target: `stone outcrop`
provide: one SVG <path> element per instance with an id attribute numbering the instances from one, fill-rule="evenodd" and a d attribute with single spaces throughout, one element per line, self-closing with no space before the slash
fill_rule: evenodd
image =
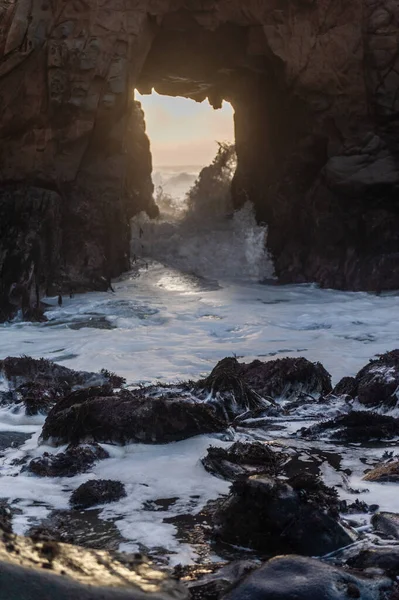
<path id="1" fill-rule="evenodd" d="M 351 573 L 343 569 L 308 558 L 297 556 L 281 556 L 273 559 L 250 575 L 235 589 L 224 598 L 228 600 L 239 600 L 243 597 L 247 600 L 307 600 L 311 598 L 319 598 L 325 600 L 346 600 L 350 598 L 357 598 L 361 600 L 378 600 L 385 594 L 391 598 L 389 591 L 393 587 L 389 579 L 380 577 L 367 578 L 355 572 Z"/>
<path id="2" fill-rule="evenodd" d="M 253 475 L 246 479 L 236 481 L 232 486 L 230 495 L 226 499 L 221 501 L 214 517 L 215 528 L 214 533 L 221 541 L 255 550 L 263 556 L 272 556 L 289 553 L 296 553 L 309 556 L 319 556 L 329 553 L 352 543 L 357 538 L 339 522 L 337 506 L 337 494 L 335 488 L 329 488 L 317 479 L 306 474 L 299 474 L 286 482 L 277 478 L 272 478 L 266 475 Z"/>
<path id="3" fill-rule="evenodd" d="M 70 498 L 70 503 L 74 508 L 83 509 L 98 505 L 117 501 L 126 496 L 125 486 L 121 482 L 109 480 L 89 480 L 78 487 L 72 494 Z"/>
<path id="4" fill-rule="evenodd" d="M 378 358 L 370 361 L 367 365 L 360 370 L 355 377 L 344 377 L 336 386 L 332 392 L 332 397 L 347 396 L 347 399 L 355 400 L 366 408 L 381 409 L 387 410 L 396 409 L 399 401 L 398 393 L 399 385 L 399 350 L 396 349 L 377 356 Z"/>
<path id="5" fill-rule="evenodd" d="M 214 408 L 204 403 L 190 401 L 176 394 L 170 397 L 163 396 L 156 398 L 146 395 L 146 390 L 135 392 L 124 390 L 114 394 L 98 395 L 98 388 L 73 393 L 59 401 L 49 413 L 42 430 L 42 440 L 49 440 L 58 445 L 69 443 L 74 444 L 88 440 L 97 442 L 123 444 L 137 442 L 137 443 L 160 444 L 186 439 L 201 434 L 223 432 L 229 423 L 217 417 Z"/>
<path id="6" fill-rule="evenodd" d="M 27 0 L 0 0 L 0 302 L 3 320 L 21 306 L 28 317 L 38 306 L 38 299 L 45 291 L 60 293 L 89 289 L 107 289 L 110 278 L 129 267 L 129 218 L 142 208 L 152 215 L 158 213 L 152 198 L 151 158 L 141 109 L 132 96 L 135 87 L 146 93 L 154 87 L 161 93 L 209 100 L 216 109 L 224 98 L 234 104 L 238 166 L 233 186 L 236 207 L 248 199 L 254 202 L 258 218 L 269 225 L 268 245 L 275 261 L 276 272 L 282 282 L 316 281 L 322 285 L 342 288 L 379 290 L 399 287 L 399 257 L 397 190 L 399 185 L 398 148 L 398 50 L 399 10 L 392 0 L 240 1 L 222 0 L 129 0 L 125 2 L 85 0 L 32 3 Z"/>
<path id="7" fill-rule="evenodd" d="M 82 547 L 48 541 L 36 541 L 4 532 L 0 541 L 0 582 L 1 596 L 10 600 L 24 599 L 29 600 L 56 598 L 60 600 L 75 598 L 82 600 L 93 600 L 101 598 L 105 600 L 186 600 L 190 596 L 183 586 L 138 556 L 115 554 L 97 550 L 87 550 Z"/>

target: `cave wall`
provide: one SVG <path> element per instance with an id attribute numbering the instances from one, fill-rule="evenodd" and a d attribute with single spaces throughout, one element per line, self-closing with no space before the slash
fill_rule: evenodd
<path id="1" fill-rule="evenodd" d="M 153 215 L 157 212 L 152 199 L 151 162 L 142 114 L 133 97 L 134 88 L 202 99 L 208 97 L 216 108 L 224 97 L 235 107 L 238 166 L 233 188 L 237 207 L 248 198 L 255 203 L 257 216 L 269 224 L 269 246 L 281 281 L 316 281 L 325 286 L 355 289 L 386 289 L 399 287 L 398 199 L 399 7 L 394 0 L 200 0 L 0 0 L 0 305 L 16 307 L 19 297 L 38 297 L 46 290 L 67 291 L 106 288 L 110 278 L 129 267 L 129 218 L 143 208 Z M 46 227 L 38 227 L 37 211 L 46 210 Z M 7 210 L 10 204 L 27 207 L 20 223 L 19 210 Z M 19 257 L 14 243 L 17 235 L 23 241 Z"/>

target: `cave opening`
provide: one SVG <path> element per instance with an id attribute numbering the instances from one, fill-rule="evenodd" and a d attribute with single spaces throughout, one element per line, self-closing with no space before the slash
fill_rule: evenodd
<path id="1" fill-rule="evenodd" d="M 214 109 L 207 100 L 200 102 L 186 97 L 162 95 L 153 90 L 151 94 L 142 95 L 137 89 L 134 98 L 140 102 L 144 115 L 147 136 L 149 137 L 155 200 L 161 214 L 180 216 L 188 209 L 190 191 L 198 181 L 200 173 L 208 179 L 209 198 L 203 198 L 205 204 L 210 207 L 212 203 L 221 204 L 224 200 L 216 196 L 225 194 L 235 172 L 236 162 L 234 147 L 234 113 L 230 103 L 224 101 L 219 109 Z M 206 196 L 206 188 L 201 194 Z M 215 188 L 220 183 L 219 189 Z"/>

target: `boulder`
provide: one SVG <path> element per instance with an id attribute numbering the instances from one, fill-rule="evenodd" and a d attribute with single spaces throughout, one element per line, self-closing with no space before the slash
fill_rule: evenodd
<path id="1" fill-rule="evenodd" d="M 188 600 L 188 593 L 177 581 L 172 579 L 138 556 L 124 555 L 97 550 L 87 550 L 81 547 L 48 541 L 38 541 L 10 534 L 4 534 L 0 539 L 0 597 L 9 600 L 53 600 L 70 600 L 74 598 L 81 600 L 143 600 Z"/>
<path id="2" fill-rule="evenodd" d="M 379 465 L 367 472 L 363 479 L 367 481 L 384 482 L 392 482 L 399 483 L 399 460 L 393 460 L 393 461 L 385 463 Z"/>
<path id="3" fill-rule="evenodd" d="M 63 452 L 54 455 L 46 452 L 40 457 L 32 459 L 28 465 L 27 470 L 36 475 L 50 477 L 72 477 L 79 473 L 83 473 L 91 468 L 95 461 L 108 458 L 110 454 L 99 445 L 94 443 L 77 446 L 70 446 Z"/>
<path id="4" fill-rule="evenodd" d="M 337 509 L 338 501 L 336 491 L 325 486 L 318 478 L 305 474 L 300 474 L 287 482 L 261 475 L 257 475 L 235 482 L 227 499 L 221 501 L 214 517 L 215 525 L 214 533 L 219 540 L 232 544 L 251 548 L 266 556 L 292 552 L 310 556 L 327 554 L 353 542 L 356 537 L 340 523 Z"/>
<path id="5" fill-rule="evenodd" d="M 238 560 L 230 563 L 213 573 L 207 575 L 195 581 L 188 584 L 191 600 L 217 600 L 234 588 L 250 573 L 259 567 L 259 561 L 251 560 Z"/>
<path id="6" fill-rule="evenodd" d="M 353 598 L 361 600 L 381 600 L 383 592 L 389 591 L 392 587 L 392 583 L 389 579 L 378 578 L 374 579 L 362 577 L 341 568 L 326 564 L 314 559 L 298 556 L 284 556 L 271 559 L 263 566 L 251 574 L 235 589 L 225 596 L 225 600 L 278 600 L 347 600 Z"/>
<path id="7" fill-rule="evenodd" d="M 364 406 L 372 408 L 383 407 L 386 409 L 395 408 L 398 404 L 399 400 L 397 392 L 399 385 L 399 350 L 392 350 L 371 361 L 357 373 L 356 378 L 345 378 L 338 383 L 333 390 L 332 395 L 339 396 L 344 394 L 357 401 Z"/>
<path id="8" fill-rule="evenodd" d="M 0 404 L 6 405 L 15 404 L 24 404 L 27 415 L 33 415 L 39 413 L 47 413 L 56 402 L 73 391 L 95 386 L 99 387 L 111 395 L 113 389 L 121 387 L 125 382 L 124 378 L 105 370 L 95 373 L 75 371 L 45 359 L 34 359 L 27 356 L 21 357 L 9 357 L 0 361 L 0 376 L 4 376 L 11 390 L 4 392 L 0 392 Z"/>
<path id="9" fill-rule="evenodd" d="M 117 501 L 126 496 L 125 486 L 121 482 L 109 480 L 90 480 L 78 487 L 72 494 L 70 498 L 70 502 L 71 506 L 77 509 L 83 509 L 98 505 Z"/>
<path id="10" fill-rule="evenodd" d="M 317 399 L 331 391 L 331 376 L 320 362 L 313 363 L 302 357 L 294 358 L 290 357 L 263 362 L 256 360 L 249 364 L 240 364 L 240 374 L 249 387 L 265 398 L 271 398 L 275 400 L 296 400 L 301 397 L 305 403 L 308 396 Z"/>
<path id="11" fill-rule="evenodd" d="M 396 578 L 399 574 L 399 548 L 391 546 L 392 547 L 373 547 L 362 551 L 357 555 L 348 559 L 348 565 L 352 568 L 364 570 L 367 569 L 382 569 L 389 577 Z"/>
<path id="12" fill-rule="evenodd" d="M 387 537 L 391 539 L 399 540 L 399 514 L 387 512 L 379 512 L 374 514 L 371 520 L 371 522 L 375 530 L 383 537 Z"/>
<path id="13" fill-rule="evenodd" d="M 201 461 L 206 470 L 214 475 L 226 480 L 233 481 L 250 475 L 259 474 L 267 474 L 273 476 L 277 475 L 285 456 L 282 452 L 279 454 L 275 452 L 266 444 L 259 442 L 242 442 L 238 441 L 228 448 L 216 447 L 210 446 L 207 451 L 207 454 Z"/>
<path id="14" fill-rule="evenodd" d="M 197 396 L 208 403 L 213 405 L 218 413 L 223 417 L 231 420 L 240 415 L 250 412 L 263 412 L 270 408 L 270 402 L 261 397 L 258 392 L 250 387 L 242 375 L 240 363 L 234 358 L 225 358 L 216 365 L 208 377 L 195 383 L 195 392 Z"/>
<path id="15" fill-rule="evenodd" d="M 331 420 L 319 423 L 308 428 L 302 428 L 299 433 L 304 437 L 318 438 L 322 435 L 327 435 L 332 440 L 356 443 L 369 441 L 395 438 L 399 433 L 399 419 L 389 416 L 366 411 L 353 411 L 347 414 L 339 416 Z"/>
<path id="16" fill-rule="evenodd" d="M 92 440 L 97 442 L 125 444 L 130 442 L 149 443 L 165 443 L 181 440 L 201 434 L 221 432 L 228 426 L 227 422 L 217 417 L 213 408 L 205 403 L 189 401 L 178 397 L 146 397 L 142 391 L 132 392 L 124 390 L 109 396 L 100 396 L 87 389 L 60 400 L 49 413 L 42 430 L 42 439 L 61 444 Z"/>

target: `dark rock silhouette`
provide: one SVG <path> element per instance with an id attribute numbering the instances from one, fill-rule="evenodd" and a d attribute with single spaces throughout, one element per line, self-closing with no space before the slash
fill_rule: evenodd
<path id="1" fill-rule="evenodd" d="M 97 444 L 88 444 L 79 446 L 69 446 L 64 452 L 53 455 L 46 452 L 40 457 L 32 459 L 28 465 L 27 470 L 36 475 L 50 477 L 72 477 L 79 473 L 85 472 L 91 468 L 95 461 L 108 458 L 109 454 L 102 447 Z"/>
<path id="2" fill-rule="evenodd" d="M 374 579 L 362 577 L 357 573 L 352 573 L 340 568 L 309 558 L 297 556 L 285 556 L 272 559 L 259 569 L 250 574 L 235 590 L 225 596 L 226 600 L 274 600 L 346 600 L 350 598 L 357 598 L 361 600 L 379 600 L 384 592 L 389 595 L 392 585 L 392 581 L 381 577 Z"/>
<path id="3" fill-rule="evenodd" d="M 214 517 L 215 527 L 215 535 L 223 541 L 232 544 L 252 548 L 265 556 L 289 553 L 296 553 L 309 556 L 323 555 L 354 542 L 355 536 L 342 526 L 338 517 L 338 498 L 335 489 L 326 487 L 319 479 L 302 473 L 287 482 L 263 475 L 256 475 L 235 482 L 227 499 L 221 501 Z"/>
<path id="4" fill-rule="evenodd" d="M 151 398 L 139 393 L 133 393 L 125 390 L 111 395 L 99 395 L 98 390 L 88 390 L 74 393 L 60 401 L 50 412 L 43 427 L 42 434 L 43 441 L 51 438 L 59 444 L 68 443 L 77 443 L 83 440 L 124 444 L 131 442 L 152 443 L 164 443 L 181 440 L 204 433 L 222 432 L 227 426 L 227 422 L 217 417 L 213 408 L 202 403 L 188 401 L 183 398 Z"/>
<path id="5" fill-rule="evenodd" d="M 362 368 L 354 378 L 345 378 L 339 382 L 332 392 L 333 396 L 347 395 L 351 398 L 357 400 L 366 407 L 383 407 L 387 409 L 396 407 L 399 402 L 397 391 L 399 387 L 399 350 L 392 350 L 369 362 L 369 364 Z"/>
<path id="6" fill-rule="evenodd" d="M 308 428 L 304 428 L 300 430 L 300 434 L 305 437 L 317 437 L 321 434 L 326 433 L 331 440 L 344 441 L 357 443 L 375 440 L 390 439 L 397 437 L 399 433 L 399 419 L 391 416 L 365 411 L 353 411 L 349 413 L 335 418 L 331 420 L 319 423 Z"/>
<path id="7" fill-rule="evenodd" d="M 107 480 L 90 480 L 77 488 L 72 494 L 70 498 L 70 503 L 74 508 L 81 509 L 89 508 L 96 505 L 108 503 L 116 501 L 126 496 L 125 488 L 123 484 L 117 481 Z"/>

